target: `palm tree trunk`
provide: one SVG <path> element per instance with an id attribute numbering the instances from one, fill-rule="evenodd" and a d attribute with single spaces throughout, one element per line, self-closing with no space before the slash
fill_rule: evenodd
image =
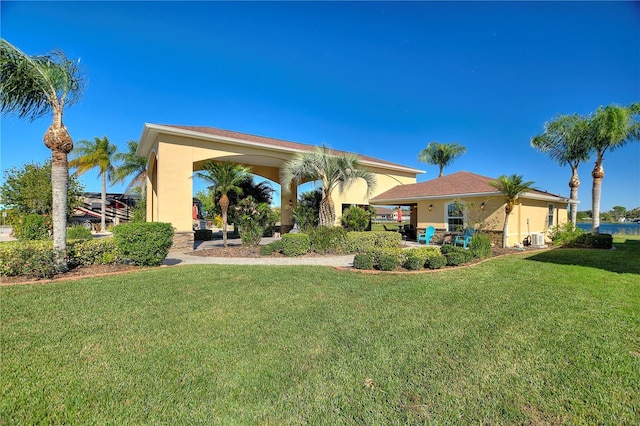
<path id="1" fill-rule="evenodd" d="M 53 232 L 53 248 L 56 264 L 61 271 L 66 271 L 68 268 L 66 256 L 66 232 L 68 200 L 68 181 L 69 177 L 68 168 L 68 154 L 73 148 L 73 141 L 66 128 L 62 123 L 61 119 L 62 115 L 61 111 L 54 110 L 54 121 L 47 130 L 44 136 L 44 143 L 52 152 L 52 210 Z"/>
<path id="2" fill-rule="evenodd" d="M 223 245 L 226 249 L 227 245 L 227 216 L 229 205 L 229 199 L 226 194 L 222 194 L 219 203 L 220 203 L 222 218 L 222 227 L 223 241 Z"/>
<path id="3" fill-rule="evenodd" d="M 321 199 L 319 207 L 319 226 L 332 227 L 335 222 L 335 210 L 333 205 L 333 201 L 330 194 L 326 195 Z"/>
<path id="4" fill-rule="evenodd" d="M 569 182 L 570 192 L 570 201 L 577 201 L 578 197 L 578 188 L 580 184 L 580 179 L 579 181 L 577 170 L 577 166 L 572 166 L 572 176 Z M 569 204 L 570 213 L 570 217 L 571 223 L 575 226 L 577 222 L 577 206 L 574 202 Z"/>
<path id="5" fill-rule="evenodd" d="M 106 230 L 106 187 L 107 189 L 106 180 L 106 172 L 102 172 L 102 181 L 101 204 L 101 233 L 104 233 Z"/>
<path id="6" fill-rule="evenodd" d="M 52 151 L 51 177 L 52 181 L 52 200 L 53 246 L 54 254 L 56 263 L 62 271 L 66 271 L 67 267 L 66 256 L 66 230 L 68 195 L 68 171 L 67 154 L 59 151 Z"/>
<path id="7" fill-rule="evenodd" d="M 592 234 L 599 234 L 600 222 L 600 202 L 601 196 L 602 180 L 605 174 L 602 164 L 602 156 L 599 152 L 597 158 L 592 174 L 593 179 L 592 192 Z"/>
<path id="8" fill-rule="evenodd" d="M 442 177 L 443 175 L 443 171 L 444 167 L 445 166 L 441 165 L 439 167 L 439 176 L 437 177 Z"/>
<path id="9" fill-rule="evenodd" d="M 508 246 L 508 227 L 509 213 L 506 213 L 503 227 L 503 248 L 507 248 Z"/>

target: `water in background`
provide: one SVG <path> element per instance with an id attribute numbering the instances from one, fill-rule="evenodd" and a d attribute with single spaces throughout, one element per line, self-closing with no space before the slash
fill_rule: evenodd
<path id="1" fill-rule="evenodd" d="M 635 235 L 640 235 L 640 223 L 600 223 L 600 233 L 612 234 Z M 577 227 L 585 231 L 590 232 L 591 230 L 591 223 L 577 223 Z"/>

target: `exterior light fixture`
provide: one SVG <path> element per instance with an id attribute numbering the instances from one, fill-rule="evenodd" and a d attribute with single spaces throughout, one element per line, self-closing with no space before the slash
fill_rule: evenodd
<path id="1" fill-rule="evenodd" d="M 486 203 L 484 202 L 482 202 L 480 206 L 480 209 L 482 210 L 486 209 L 485 208 Z"/>
<path id="2" fill-rule="evenodd" d="M 434 204 L 430 204 L 428 207 L 428 210 L 431 211 L 432 211 L 433 205 Z"/>

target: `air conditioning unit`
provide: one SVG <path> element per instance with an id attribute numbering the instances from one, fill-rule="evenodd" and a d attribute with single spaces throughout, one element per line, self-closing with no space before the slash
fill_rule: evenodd
<path id="1" fill-rule="evenodd" d="M 531 245 L 534 246 L 544 246 L 545 244 L 545 235 L 542 233 L 536 233 L 531 235 Z"/>

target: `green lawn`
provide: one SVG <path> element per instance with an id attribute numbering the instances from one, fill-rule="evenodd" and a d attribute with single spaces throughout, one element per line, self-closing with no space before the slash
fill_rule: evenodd
<path id="1" fill-rule="evenodd" d="M 640 413 L 640 240 L 617 240 L 618 251 L 559 250 L 500 258 L 470 268 L 421 274 L 365 274 L 320 267 L 249 267 L 212 265 L 163 268 L 126 275 L 40 285 L 4 287 L 0 290 L 1 304 L 0 424 L 381 424 L 637 424 Z"/>

